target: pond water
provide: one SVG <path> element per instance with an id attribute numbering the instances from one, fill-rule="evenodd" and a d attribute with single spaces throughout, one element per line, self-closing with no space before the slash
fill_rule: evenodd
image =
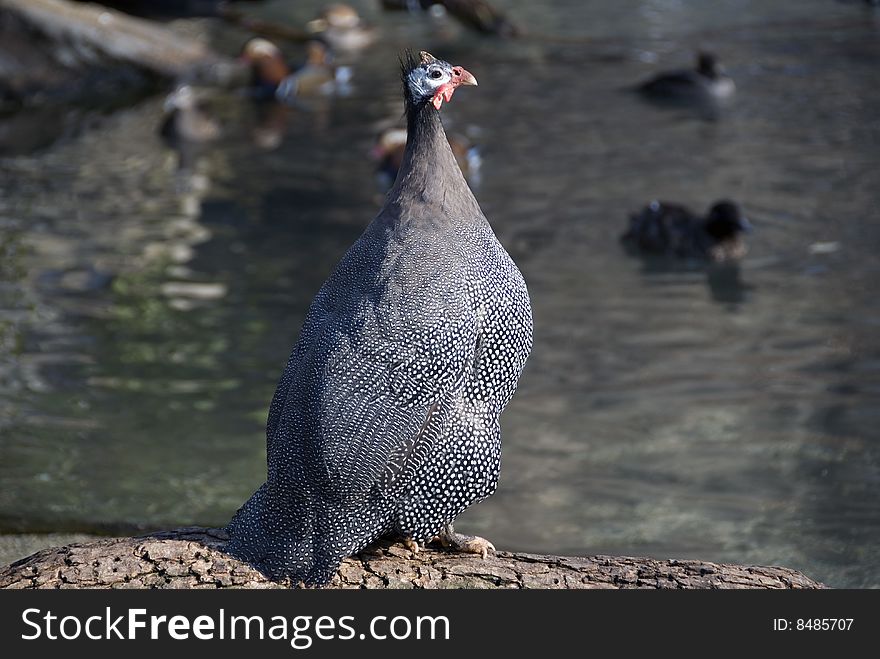
<path id="1" fill-rule="evenodd" d="M 380 13 L 373 2 L 356 3 L 383 33 L 376 47 L 342 61 L 354 68 L 351 94 L 267 115 L 236 93 L 217 93 L 210 103 L 224 127 L 224 140 L 178 156 L 157 137 L 164 99 L 158 96 L 90 122 L 86 128 L 43 149 L 0 159 L 0 533 L 224 523 L 265 477 L 264 421 L 272 392 L 312 297 L 339 257 L 375 214 L 382 198 L 368 154 L 378 129 L 401 117 L 396 53 L 408 46 L 427 49 L 474 72 L 481 86 L 461 91 L 444 110 L 446 125 L 471 135 L 481 147 L 483 166 L 476 197 L 529 283 L 535 318 L 535 347 L 516 396 L 505 414 L 503 473 L 497 495 L 463 514 L 457 528 L 485 536 L 504 549 L 573 554 L 607 553 L 791 566 L 833 586 L 880 587 L 880 172 L 880 13 L 852 2 L 650 0 L 601 3 L 497 1 L 534 35 L 521 41 L 499 41 L 468 34 L 449 21 Z M 755 226 L 748 255 L 738 268 L 667 267 L 632 259 L 617 244 L 628 214 L 657 196 L 702 210 L 722 196 L 740 200 Z M 687 66 L 700 47 L 716 51 L 739 87 L 735 100 L 711 118 L 689 109 L 648 106 L 623 89 L 661 68 Z M 257 9 L 268 17 L 302 23 L 320 4 L 271 2 Z M 187 29 L 204 32 L 231 55 L 244 39 L 234 29 L 195 19 Z M 276 149 L 263 148 L 254 136 L 269 123 L 284 135 Z"/>

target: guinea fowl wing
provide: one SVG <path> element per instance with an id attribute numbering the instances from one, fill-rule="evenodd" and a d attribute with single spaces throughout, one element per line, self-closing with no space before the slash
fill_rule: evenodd
<path id="1" fill-rule="evenodd" d="M 417 246 L 398 257 L 389 270 L 387 262 L 370 269 L 365 278 L 362 263 L 377 251 L 369 233 L 353 246 L 317 297 L 305 323 L 302 337 L 289 362 L 270 410 L 269 463 L 283 451 L 299 457 L 296 463 L 309 469 L 307 481 L 315 492 L 331 501 L 360 502 L 374 490 L 390 495 L 400 473 L 414 470 L 429 448 L 436 431 L 475 355 L 477 326 L 460 290 L 437 290 L 437 275 L 430 272 L 442 266 L 429 260 L 429 246 Z M 299 427 L 300 433 L 288 435 L 285 428 Z"/>

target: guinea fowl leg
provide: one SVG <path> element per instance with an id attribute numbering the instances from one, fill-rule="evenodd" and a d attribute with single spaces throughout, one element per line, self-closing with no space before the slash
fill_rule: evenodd
<path id="1" fill-rule="evenodd" d="M 496 550 L 494 546 L 490 541 L 478 536 L 471 536 L 454 532 L 453 524 L 448 524 L 441 532 L 438 537 L 442 545 L 460 552 L 479 554 L 484 559 L 486 559 L 490 551 L 494 553 Z"/>

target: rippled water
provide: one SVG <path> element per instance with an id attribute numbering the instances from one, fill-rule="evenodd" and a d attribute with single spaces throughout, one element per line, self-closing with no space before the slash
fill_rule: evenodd
<path id="1" fill-rule="evenodd" d="M 402 46 L 425 47 L 473 71 L 481 87 L 461 91 L 444 112 L 448 125 L 477 136 L 484 162 L 477 198 L 530 284 L 535 320 L 535 348 L 516 397 L 504 417 L 504 464 L 498 493 L 460 518 L 460 529 L 482 533 L 503 548 L 559 553 L 614 553 L 788 565 L 835 586 L 880 586 L 880 306 L 878 302 L 880 231 L 880 88 L 880 15 L 854 3 L 667 0 L 597 3 L 498 1 L 536 35 L 522 42 L 498 42 L 464 34 L 454 24 L 379 14 L 371 3 L 360 3 L 384 33 L 380 45 L 349 62 L 355 69 L 352 95 L 293 109 L 267 120 L 235 93 L 219 94 L 212 103 L 227 132 L 223 141 L 178 157 L 156 137 L 163 99 L 151 98 L 43 151 L 0 160 L 0 530 L 85 530 L 122 525 L 223 524 L 265 476 L 263 425 L 269 400 L 311 298 L 338 259 L 382 203 L 367 154 L 379 127 L 401 116 L 395 57 Z M 741 200 L 756 226 L 749 255 L 738 269 L 669 268 L 626 257 L 616 241 L 629 213 L 656 196 L 702 209 L 722 196 Z M 662 67 L 687 65 L 696 47 L 714 48 L 739 86 L 735 101 L 718 116 L 648 106 L 621 89 Z M 262 10 L 267 16 L 309 19 L 318 3 L 271 3 Z M 285 131 L 280 148 L 261 149 L 253 135 L 269 120 Z M 242 35 L 195 20 L 232 53 Z"/>

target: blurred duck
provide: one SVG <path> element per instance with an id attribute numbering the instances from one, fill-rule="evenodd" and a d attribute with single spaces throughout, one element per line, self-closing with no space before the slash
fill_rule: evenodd
<path id="1" fill-rule="evenodd" d="M 257 95 L 266 98 L 274 98 L 283 102 L 292 102 L 296 97 L 325 96 L 345 91 L 350 77 L 350 70 L 346 67 L 337 67 L 333 65 L 330 52 L 326 44 L 319 40 L 312 40 L 307 43 L 307 61 L 301 68 L 292 73 L 285 61 L 282 52 L 274 43 L 262 38 L 255 38 L 248 41 L 243 48 L 241 59 L 251 66 L 253 78 L 253 88 Z"/>
<path id="2" fill-rule="evenodd" d="M 220 125 L 207 111 L 203 103 L 199 100 L 195 91 L 188 85 L 182 85 L 167 97 L 164 106 L 164 116 L 160 129 L 160 136 L 173 146 L 185 144 L 205 143 L 218 139 L 221 133 Z"/>
<path id="3" fill-rule="evenodd" d="M 251 71 L 251 87 L 255 94 L 262 97 L 274 97 L 278 87 L 286 77 L 290 75 L 290 70 L 280 49 L 269 40 L 261 38 L 252 38 L 245 43 L 241 51 L 240 60 L 249 66 Z"/>
<path id="4" fill-rule="evenodd" d="M 743 257 L 748 251 L 741 234 L 751 231 L 751 226 L 738 204 L 729 200 L 722 200 L 715 203 L 705 217 L 698 216 L 684 206 L 655 200 L 638 213 L 631 215 L 629 228 L 620 238 L 627 247 L 639 252 L 688 259 L 704 259 L 716 262 L 734 261 Z"/>
<path id="5" fill-rule="evenodd" d="M 323 40 L 336 51 L 352 51 L 359 50 L 369 45 L 376 39 L 375 29 L 365 25 L 355 9 L 349 5 L 340 3 L 335 3 L 327 6 L 320 12 L 317 18 L 309 22 L 306 26 L 309 32 Z"/>
<path id="6" fill-rule="evenodd" d="M 638 91 L 647 97 L 659 100 L 713 100 L 718 101 L 731 97 L 735 91 L 735 85 L 732 79 L 726 75 L 722 67 L 714 55 L 706 52 L 699 52 L 697 58 L 696 69 L 671 71 L 660 73 L 638 86 Z"/>
<path id="7" fill-rule="evenodd" d="M 402 163 L 407 139 L 407 129 L 399 127 L 393 127 L 383 130 L 377 137 L 376 142 L 371 152 L 371 156 L 377 163 L 377 173 L 382 187 L 391 187 L 396 179 L 398 171 Z M 456 133 L 448 132 L 447 137 L 456 160 L 465 178 L 473 185 L 478 185 L 481 162 L 479 151 L 466 136 Z"/>

